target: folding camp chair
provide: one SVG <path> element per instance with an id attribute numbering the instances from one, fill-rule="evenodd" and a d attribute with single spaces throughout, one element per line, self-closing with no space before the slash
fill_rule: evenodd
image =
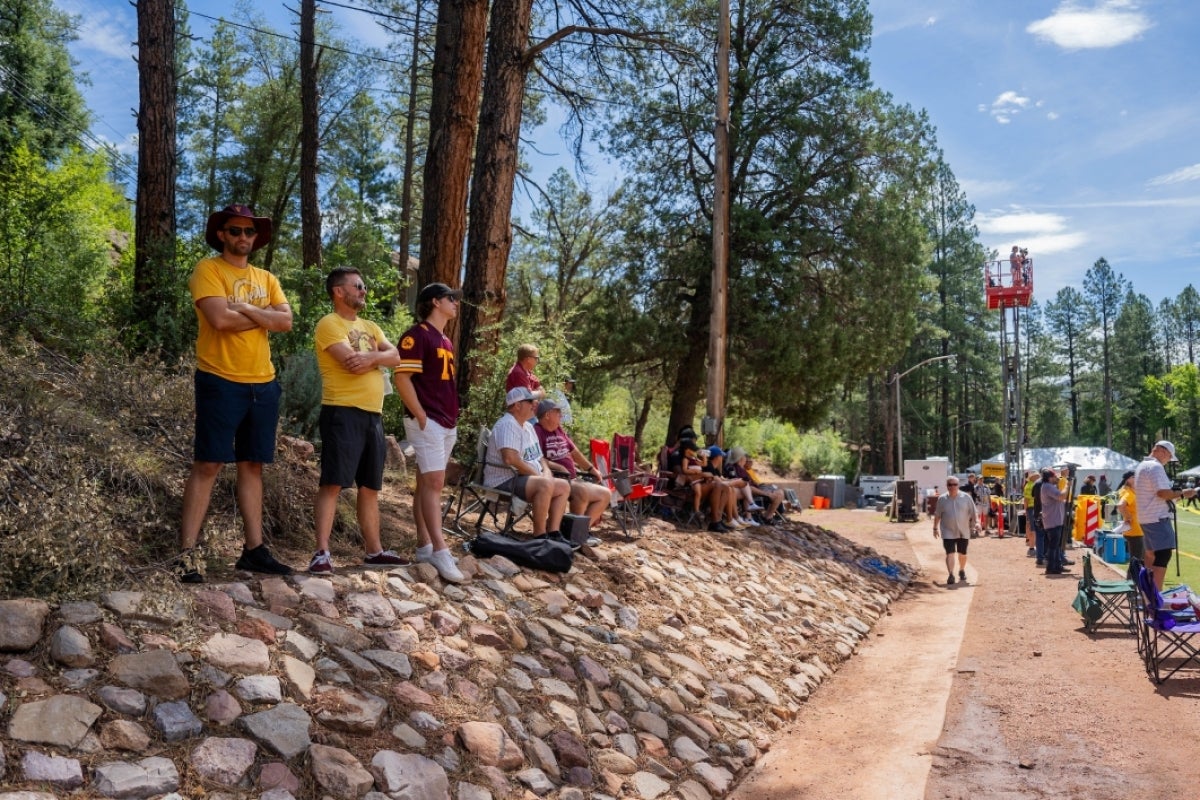
<path id="1" fill-rule="evenodd" d="M 1193 637 L 1200 634 L 1200 621 L 1182 622 L 1173 611 L 1164 606 L 1163 599 L 1154 582 L 1152 572 L 1143 566 L 1138 575 L 1137 584 L 1145 604 L 1139 622 L 1145 637 L 1143 658 L 1148 675 L 1159 685 L 1184 668 L 1200 670 L 1200 651 L 1193 642 Z M 1195 620 L 1194 614 L 1189 617 Z"/>
<path id="2" fill-rule="evenodd" d="M 1078 583 L 1078 592 L 1073 605 L 1083 618 L 1085 630 L 1089 633 L 1094 633 L 1102 623 L 1108 620 L 1121 624 L 1133 634 L 1137 634 L 1135 623 L 1135 602 L 1137 587 L 1133 582 L 1124 579 L 1097 581 L 1094 576 L 1091 553 L 1084 553 L 1083 558 L 1083 575 Z"/>
<path id="3" fill-rule="evenodd" d="M 614 468 L 612 461 L 612 449 L 609 442 L 592 438 L 589 443 L 590 459 L 602 475 L 604 484 L 612 494 L 611 512 L 627 541 L 632 541 L 632 531 L 636 530 L 639 536 L 642 534 L 640 503 L 642 498 L 651 492 L 642 485 L 634 485 L 627 470 Z"/>
<path id="4" fill-rule="evenodd" d="M 613 469 L 622 512 L 638 531 L 639 536 L 642 532 L 643 502 L 648 500 L 652 503 L 658 498 L 656 484 L 650 472 L 637 462 L 636 439 L 632 436 L 614 434 L 612 442 Z"/>
<path id="5" fill-rule="evenodd" d="M 508 491 L 483 485 L 484 469 L 490 463 L 486 460 L 491 431 L 481 426 L 476 446 L 475 459 L 460 481 L 457 493 L 443 517 L 446 521 L 442 529 L 447 533 L 464 537 L 473 537 L 484 531 L 508 535 L 512 533 L 517 522 L 529 513 L 529 505 Z M 516 476 L 516 470 L 505 464 L 490 464 L 509 470 Z M 484 523 L 490 521 L 490 527 Z"/>

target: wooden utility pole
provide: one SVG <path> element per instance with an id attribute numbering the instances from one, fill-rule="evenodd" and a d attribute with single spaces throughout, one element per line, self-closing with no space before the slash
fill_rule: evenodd
<path id="1" fill-rule="evenodd" d="M 729 0 L 720 0 L 717 63 L 717 103 L 714 136 L 714 192 L 712 230 L 713 247 L 708 384 L 706 414 L 716 427 L 715 432 L 708 437 L 711 442 L 722 445 L 726 390 L 727 312 L 730 208 L 729 187 L 729 91 L 730 9 Z"/>

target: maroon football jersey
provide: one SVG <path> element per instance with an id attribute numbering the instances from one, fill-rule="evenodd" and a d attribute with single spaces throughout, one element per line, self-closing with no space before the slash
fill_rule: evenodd
<path id="1" fill-rule="evenodd" d="M 441 332 L 426 322 L 421 322 L 411 328 L 401 336 L 398 346 L 401 362 L 395 371 L 412 375 L 412 381 L 418 398 L 427 415 L 445 428 L 455 428 L 459 412 L 459 402 L 455 378 L 455 356 L 452 341 Z"/>

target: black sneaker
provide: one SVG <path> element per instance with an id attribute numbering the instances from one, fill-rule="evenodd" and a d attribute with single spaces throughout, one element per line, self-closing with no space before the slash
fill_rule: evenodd
<path id="1" fill-rule="evenodd" d="M 711 532 L 722 533 L 726 533 L 731 530 L 721 522 L 714 522 L 709 524 L 708 529 Z"/>
<path id="2" fill-rule="evenodd" d="M 1044 567 L 1045 563 L 1044 559 L 1037 559 L 1035 562 L 1035 567 Z"/>
<path id="3" fill-rule="evenodd" d="M 948 575 L 947 585 L 954 585 L 956 582 L 955 576 L 952 573 Z"/>
<path id="4" fill-rule="evenodd" d="M 241 556 L 236 563 L 236 567 L 241 570 L 279 575 L 289 575 L 294 570 L 289 566 L 279 562 L 271 555 L 265 544 L 250 550 L 244 548 Z"/>
<path id="5" fill-rule="evenodd" d="M 966 577 L 965 570 L 960 570 L 958 574 L 958 576 L 960 580 L 965 582 L 966 581 Z"/>
<path id="6" fill-rule="evenodd" d="M 198 565 L 201 557 L 199 551 L 195 549 L 190 549 L 183 552 L 180 557 L 172 566 L 173 573 L 181 583 L 190 584 L 204 584 L 204 576 Z"/>

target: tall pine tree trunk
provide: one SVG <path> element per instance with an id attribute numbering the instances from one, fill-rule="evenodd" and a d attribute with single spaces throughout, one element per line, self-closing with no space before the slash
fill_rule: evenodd
<path id="1" fill-rule="evenodd" d="M 460 396 L 466 398 L 478 365 L 478 357 L 495 350 L 499 331 L 493 326 L 502 317 L 506 303 L 505 278 L 512 237 L 510 217 L 518 160 L 518 149 L 528 62 L 527 50 L 533 0 L 495 0 L 492 8 L 484 96 L 471 188 L 467 258 L 463 287 L 465 302 L 460 312 L 457 380 Z"/>
<path id="2" fill-rule="evenodd" d="M 163 323 L 176 316 L 173 308 L 176 228 L 175 214 L 176 140 L 175 16 L 173 0 L 137 0 L 138 30 L 139 108 L 137 123 L 139 134 L 139 162 L 137 186 L 133 312 L 143 329 L 136 345 L 146 349 L 163 345 L 166 355 L 178 355 L 178 337 L 162 337 Z"/>
<path id="3" fill-rule="evenodd" d="M 418 57 L 420 43 L 423 0 L 416 0 L 414 7 L 414 19 L 412 37 L 412 62 L 410 67 L 408 102 L 405 117 L 405 136 L 404 163 L 400 202 L 400 236 L 395 298 L 392 305 L 393 310 L 401 305 L 408 280 L 408 268 L 411 251 L 413 196 L 413 173 L 415 162 L 415 127 L 417 116 L 417 98 L 420 61 Z M 413 301 L 416 295 L 412 293 Z"/>
<path id="4" fill-rule="evenodd" d="M 430 118 L 430 140 L 424 174 L 424 204 L 421 227 L 418 284 L 423 285 L 435 280 L 456 288 L 459 284 L 466 224 L 467 196 L 479 104 L 487 23 L 488 0 L 441 0 L 439 6 L 432 79 Z"/>
<path id="5" fill-rule="evenodd" d="M 300 48 L 301 118 L 300 199 L 303 268 L 307 276 L 302 285 L 301 294 L 301 307 L 306 313 L 316 300 L 323 275 L 321 216 L 318 195 L 318 130 L 319 124 L 318 101 L 318 78 L 319 58 L 314 41 L 316 4 L 315 0 L 303 0 L 301 5 Z"/>

